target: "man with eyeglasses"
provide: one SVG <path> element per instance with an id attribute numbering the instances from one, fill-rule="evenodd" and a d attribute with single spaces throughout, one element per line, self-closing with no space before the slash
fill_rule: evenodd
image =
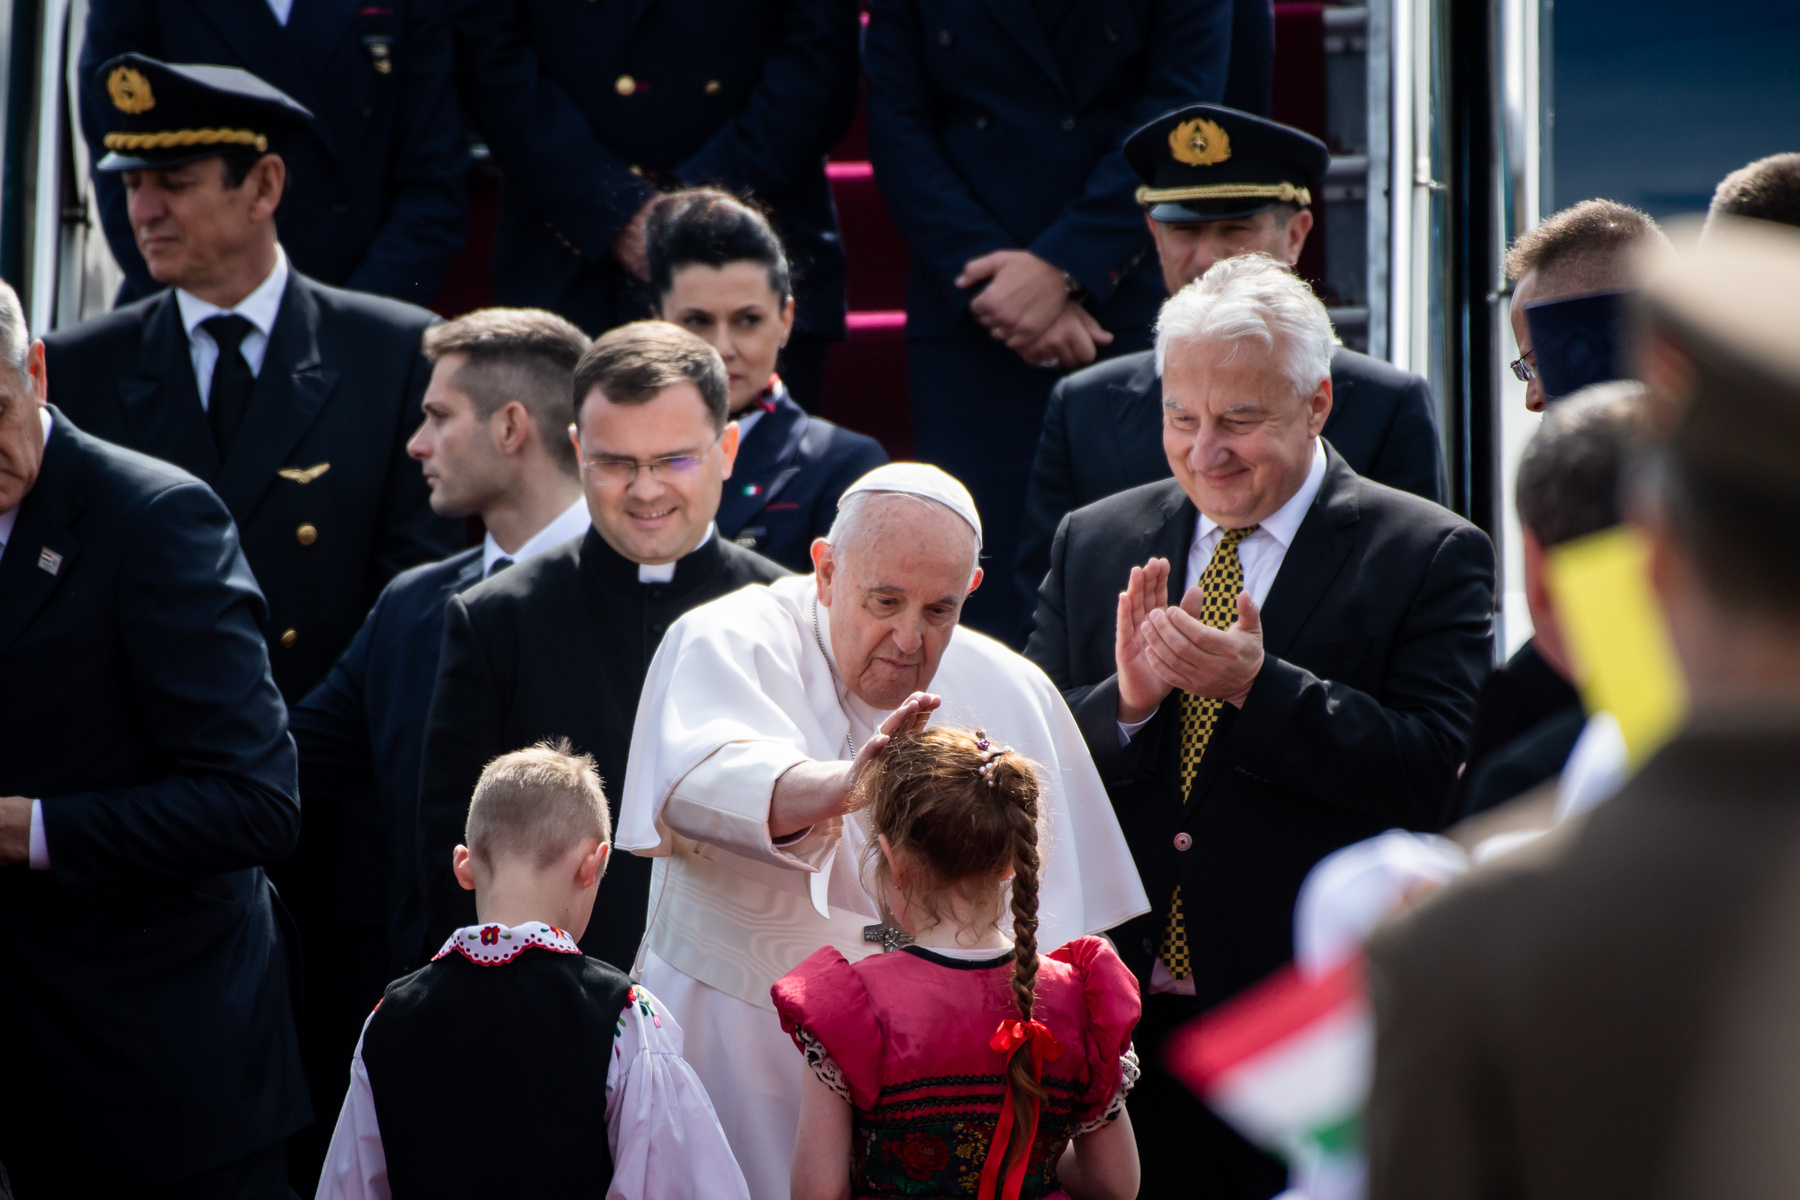
<path id="1" fill-rule="evenodd" d="M 667 628 L 687 610 L 751 583 L 768 583 L 788 571 L 719 537 L 713 522 L 737 450 L 738 428 L 728 421 L 728 376 L 719 354 L 700 338 L 672 324 L 646 321 L 621 326 L 596 340 L 577 365 L 573 381 L 574 421 L 570 427 L 592 525 L 585 535 L 491 577 L 448 601 L 438 676 L 426 728 L 420 795 L 428 951 L 458 927 L 475 922 L 473 899 L 454 879 L 450 858 L 463 833 L 469 798 L 484 765 L 497 755 L 560 736 L 595 757 L 610 794 L 615 828 L 634 716 L 647 667 Z M 598 903 L 609 919 L 593 924 L 581 942 L 584 952 L 618 964 L 633 961 L 645 922 L 651 862 L 625 854 L 608 866 Z"/>

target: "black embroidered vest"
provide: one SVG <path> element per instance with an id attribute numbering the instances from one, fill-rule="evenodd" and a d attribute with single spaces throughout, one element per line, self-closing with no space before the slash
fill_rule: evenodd
<path id="1" fill-rule="evenodd" d="M 616 1030 L 631 982 L 622 972 L 595 958 L 530 947 L 506 965 L 480 966 L 453 952 L 391 985 L 364 1033 L 363 1049 L 394 1198 L 444 1200 L 506 1196 L 604 1197 L 614 1171 L 607 1140 L 605 1083 Z"/>

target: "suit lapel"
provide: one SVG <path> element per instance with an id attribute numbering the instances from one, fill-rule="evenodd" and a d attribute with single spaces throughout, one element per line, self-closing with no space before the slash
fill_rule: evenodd
<path id="1" fill-rule="evenodd" d="M 322 111 L 319 92 L 308 72 L 304 68 L 287 31 L 277 21 L 265 0 L 188 0 L 200 14 L 237 53 L 243 66 L 306 107 L 315 116 L 310 129 L 335 157 L 337 150 L 324 123 L 316 117 Z M 311 0 L 297 0 L 290 20 L 297 19 Z"/>
<path id="2" fill-rule="evenodd" d="M 286 459 L 322 409 L 338 377 L 337 370 L 321 367 L 317 335 L 318 309 L 306 280 L 296 272 L 291 272 L 248 410 L 214 488 L 241 526 L 247 521 L 260 498 L 275 481 L 278 469 L 289 464 Z"/>
<path id="3" fill-rule="evenodd" d="M 1298 530 L 1262 609 L 1265 653 L 1283 657 L 1331 585 L 1352 550 L 1354 539 L 1343 531 L 1359 520 L 1353 473 L 1335 451 L 1327 448 L 1328 468 L 1318 496 Z"/>
<path id="4" fill-rule="evenodd" d="M 769 504 L 798 474 L 800 468 L 795 462 L 807 422 L 803 410 L 785 396 L 774 411 L 765 415 L 756 425 L 740 450 L 731 478 L 726 482 L 718 517 L 722 528 L 740 529 Z M 755 494 L 746 494 L 745 487 L 756 486 Z"/>
<path id="5" fill-rule="evenodd" d="M 1069 89 L 1057 64 L 1037 13 L 1029 0 L 983 0 L 997 22 L 1019 45 L 1030 59 L 1066 97 L 1069 93 Z"/>
<path id="6" fill-rule="evenodd" d="M 81 548 L 70 529 L 83 504 L 79 482 L 79 456 L 81 452 L 67 419 L 53 409 L 54 424 L 37 481 L 21 504 L 15 525 L 0 563 L 0 654 L 4 653 L 22 633 L 70 571 Z"/>
<path id="7" fill-rule="evenodd" d="M 211 485 L 219 477 L 220 461 L 197 390 L 188 336 L 181 323 L 175 292 L 170 288 L 153 303 L 142 327 L 137 375 L 121 377 L 116 384 L 122 407 L 134 434 L 133 448 L 176 464 Z"/>

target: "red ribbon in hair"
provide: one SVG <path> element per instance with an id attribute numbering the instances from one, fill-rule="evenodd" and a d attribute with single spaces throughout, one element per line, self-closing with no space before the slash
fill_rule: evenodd
<path id="1" fill-rule="evenodd" d="M 1023 1120 L 1026 1133 L 1023 1141 L 1024 1151 L 1010 1164 L 1003 1186 L 999 1182 L 999 1173 L 1016 1116 L 1013 1091 L 1009 1085 L 979 1184 L 977 1200 L 995 1200 L 997 1186 L 1000 1200 L 1016 1200 L 1021 1191 L 1038 1125 L 1039 1105 L 1034 1101 Z M 1046 1025 L 1038 1021 L 1007 1020 L 1002 1022 L 990 1039 L 990 1047 L 1006 1056 L 1008 1061 L 1019 1048 L 1027 1046 L 1033 1083 L 1041 1083 L 1042 1063 L 1059 1059 L 1066 1049 Z"/>

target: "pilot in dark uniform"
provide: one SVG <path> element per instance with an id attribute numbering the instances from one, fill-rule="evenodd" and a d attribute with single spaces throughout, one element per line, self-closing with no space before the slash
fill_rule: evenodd
<path id="1" fill-rule="evenodd" d="M 455 0 L 454 13 L 460 90 L 466 107 L 505 176 L 505 189 L 494 255 L 494 302 L 556 311 L 594 335 L 651 313 L 643 237 L 648 205 L 661 187 L 713 183 L 750 197 L 771 214 L 795 267 L 798 305 L 794 334 L 782 356 L 781 371 L 803 407 L 817 412 L 827 343 L 845 336 L 844 257 L 823 158 L 849 127 L 857 104 L 859 16 L 853 0 Z"/>
<path id="2" fill-rule="evenodd" d="M 911 418 L 917 454 L 966 483 L 982 515 L 992 583 L 968 597 L 962 620 L 990 634 L 1014 639 L 1030 610 L 1004 582 L 1018 547 L 1029 469 L 1051 388 L 1060 373 L 1107 355 L 1145 349 L 1164 291 L 1133 193 L 1138 182 L 1121 149 L 1129 132 L 1169 108 L 1223 96 L 1231 38 L 1232 0 L 872 0 L 865 49 L 870 149 L 878 185 L 913 254 L 906 327 Z"/>
<path id="3" fill-rule="evenodd" d="M 237 523 L 244 551 L 269 604 L 263 627 L 277 685 L 291 704 L 317 684 L 348 643 L 382 586 L 403 568 L 442 558 L 462 545 L 461 529 L 431 512 L 426 484 L 405 450 L 429 372 L 419 341 L 433 314 L 400 302 L 324 286 L 294 270 L 277 239 L 273 217 L 286 181 L 281 139 L 304 129 L 307 112 L 287 95 L 237 68 L 172 66 L 132 53 L 102 65 L 98 86 L 110 99 L 114 117 L 99 171 L 122 174 L 134 228 L 153 277 L 169 289 L 44 339 L 60 405 L 83 430 L 182 466 L 215 489 Z"/>
<path id="4" fill-rule="evenodd" d="M 1233 109 L 1198 104 L 1164 114 L 1131 135 L 1124 152 L 1142 183 L 1137 193 L 1158 251 L 1165 287 L 1170 294 L 1198 278 L 1220 258 L 1261 251 L 1293 265 L 1314 222 L 1308 206 L 1330 163 L 1326 145 L 1304 132 Z M 1033 611 L 1049 563 L 1053 536 L 1066 513 L 1124 490 L 1171 476 L 1162 441 L 1161 383 L 1151 350 L 1112 359 L 1066 377 L 1053 389 L 1031 473 L 1016 572 L 1016 590 Z M 1322 435 L 1359 476 L 1444 503 L 1445 485 L 1435 410 L 1425 379 L 1341 346 L 1332 357 L 1333 406 Z"/>
<path id="5" fill-rule="evenodd" d="M 382 0 L 377 6 L 344 0 L 91 0 L 80 62 L 82 127 L 95 162 L 107 153 L 102 138 L 114 128 L 115 106 L 99 74 L 99 64 L 130 51 L 163 61 L 240 67 L 275 85 L 310 110 L 311 119 L 284 142 L 289 181 L 279 215 L 281 242 L 296 268 L 321 282 L 427 305 L 437 292 L 449 262 L 463 247 L 466 230 L 466 142 L 455 96 L 451 41 L 441 0 Z M 162 288 L 136 248 L 119 173 L 96 168 L 94 180 L 107 241 L 126 276 L 119 300 L 126 303 Z"/>

